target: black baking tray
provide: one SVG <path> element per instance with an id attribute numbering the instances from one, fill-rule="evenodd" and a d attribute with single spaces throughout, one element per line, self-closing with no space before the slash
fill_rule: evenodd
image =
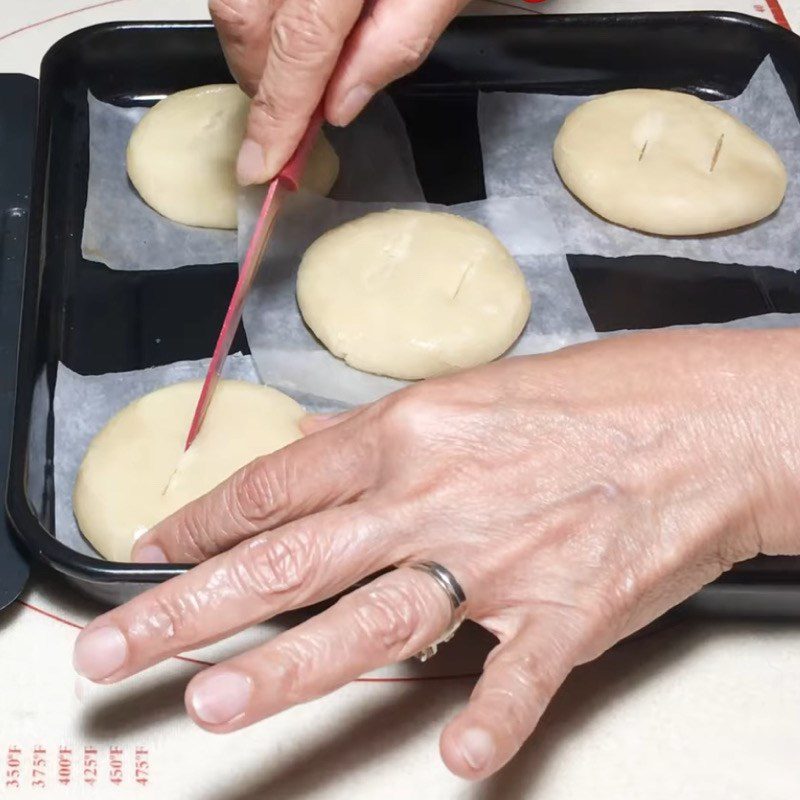
<path id="1" fill-rule="evenodd" d="M 27 229 L 30 201 L 31 173 L 37 90 L 37 80 L 25 75 L 3 73 L 0 77 L 0 482 L 4 485 L 7 475 L 10 455 L 16 372 L 17 352 Z M 24 588 L 29 575 L 29 565 L 4 515 L 0 515 L 0 611 L 15 600 Z"/>
<path id="2" fill-rule="evenodd" d="M 183 566 L 110 563 L 74 552 L 53 538 L 52 403 L 57 362 L 84 374 L 129 370 L 209 356 L 237 274 L 235 264 L 189 266 L 171 271 L 117 272 L 82 258 L 80 245 L 88 172 L 88 90 L 102 100 L 124 104 L 150 104 L 165 94 L 194 85 L 232 80 L 210 23 L 110 23 L 75 32 L 54 45 L 42 63 L 31 212 L 26 260 L 11 471 L 7 499 L 9 516 L 26 548 L 92 597 L 114 603 L 183 571 Z M 684 89 L 713 100 L 740 94 L 764 56 L 772 56 L 797 109 L 800 78 L 800 39 L 775 25 L 733 13 L 703 13 L 461 18 L 449 28 L 421 69 L 391 87 L 409 131 L 421 181 L 429 201 L 452 204 L 485 196 L 475 107 L 479 89 L 590 94 L 633 86 Z M 800 279 L 791 272 L 651 257 L 607 258 L 570 255 L 570 266 L 597 330 L 653 327 L 725 320 L 775 311 L 800 311 Z M 786 617 L 800 614 L 800 559 L 763 558 L 741 565 L 686 603 L 682 610 L 712 615 Z M 248 350 L 241 330 L 235 347 Z"/>

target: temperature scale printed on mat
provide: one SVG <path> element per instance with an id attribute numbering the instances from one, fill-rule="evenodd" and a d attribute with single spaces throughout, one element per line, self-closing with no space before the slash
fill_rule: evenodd
<path id="1" fill-rule="evenodd" d="M 61 744 L 24 746 L 17 744 L 6 745 L 0 741 L 0 752 L 4 753 L 5 767 L 4 785 L 10 798 L 12 791 L 25 788 L 54 790 L 59 787 L 67 788 L 76 783 L 101 790 L 103 786 L 120 786 L 124 784 L 135 784 L 141 787 L 149 786 L 151 760 L 149 747 L 141 745 L 131 748 L 113 745 L 103 746 Z"/>

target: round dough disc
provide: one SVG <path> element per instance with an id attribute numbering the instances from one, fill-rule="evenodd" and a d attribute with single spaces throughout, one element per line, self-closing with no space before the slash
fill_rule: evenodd
<path id="1" fill-rule="evenodd" d="M 521 333 L 529 316 L 531 303 L 523 274 L 511 255 L 489 229 L 452 214 L 406 210 L 373 213 L 329 231 L 312 244 L 303 257 L 297 278 L 297 298 L 302 315 L 313 332 L 332 353 L 359 370 L 410 380 L 424 378 L 486 363 L 503 354 Z"/>
<path id="2" fill-rule="evenodd" d="M 773 213 L 783 201 L 788 176 L 777 152 L 741 122 L 717 107 L 685 93 L 660 90 L 632 89 L 609 93 L 580 105 L 567 117 L 554 143 L 554 161 L 567 188 L 593 211 L 611 221 L 630 228 L 661 235 L 701 235 L 734 229 L 757 221 Z"/>
<path id="3" fill-rule="evenodd" d="M 272 452 L 301 437 L 298 422 L 304 414 L 302 407 L 289 397 L 271 388 L 240 381 L 227 380 L 219 382 L 202 428 L 190 449 L 184 453 L 187 432 L 202 385 L 201 380 L 179 383 L 153 392 L 134 401 L 113 417 L 91 442 L 79 470 L 73 493 L 74 514 L 83 535 L 106 558 L 118 561 L 129 561 L 131 549 L 138 536 L 192 500 L 208 492 L 240 468 L 259 456 Z"/>
<path id="4" fill-rule="evenodd" d="M 232 229 L 237 228 L 237 200 L 239 188 L 235 176 L 235 162 L 245 131 L 249 100 L 236 84 L 215 84 L 179 91 L 161 100 L 146 113 L 135 127 L 127 147 L 127 169 L 130 180 L 145 202 L 160 214 L 179 223 L 195 226 Z M 303 187 L 324 195 L 329 192 L 338 176 L 339 160 L 328 140 L 321 133 L 310 156 L 303 180 Z"/>

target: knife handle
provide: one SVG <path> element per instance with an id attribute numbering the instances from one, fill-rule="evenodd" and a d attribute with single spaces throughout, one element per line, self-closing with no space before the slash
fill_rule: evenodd
<path id="1" fill-rule="evenodd" d="M 296 191 L 299 187 L 310 154 L 321 128 L 323 121 L 323 102 L 320 102 L 312 115 L 308 127 L 295 151 L 289 160 L 278 174 L 278 178 L 282 184 L 292 191 Z"/>

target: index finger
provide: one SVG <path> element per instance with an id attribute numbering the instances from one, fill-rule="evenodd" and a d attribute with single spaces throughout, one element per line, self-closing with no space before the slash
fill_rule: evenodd
<path id="1" fill-rule="evenodd" d="M 347 36 L 358 19 L 364 0 L 284 0 L 273 16 L 263 75 L 251 104 L 245 136 L 237 162 L 237 178 L 244 185 L 267 182 L 284 166 L 296 148 L 325 90 Z"/>
<path id="2" fill-rule="evenodd" d="M 233 76 L 247 94 L 252 96 L 257 89 L 264 67 L 272 20 L 276 10 L 283 0 L 209 0 L 209 11 L 216 28 L 226 61 Z"/>
<path id="3" fill-rule="evenodd" d="M 345 427 L 327 429 L 294 442 L 278 451 L 256 459 L 207 494 L 190 503 L 154 527 L 138 540 L 133 549 L 132 560 L 139 562 L 197 563 L 230 548 L 245 539 L 310 514 L 354 500 L 368 489 L 374 476 L 375 447 L 371 446 L 369 431 L 362 426 L 350 425 Z"/>

